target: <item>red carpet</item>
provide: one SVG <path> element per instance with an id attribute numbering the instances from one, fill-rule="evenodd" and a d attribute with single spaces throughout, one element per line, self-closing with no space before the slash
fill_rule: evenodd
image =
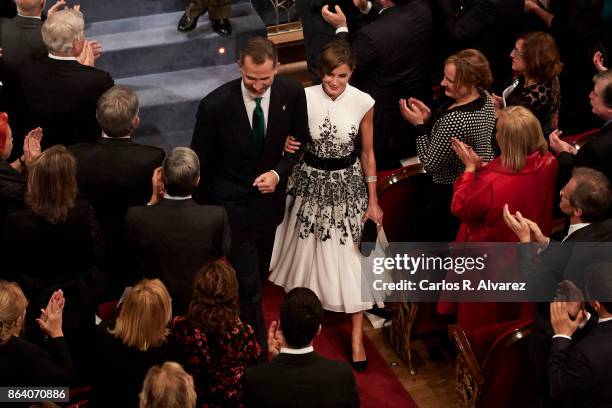
<path id="1" fill-rule="evenodd" d="M 354 373 L 359 387 L 361 406 L 365 408 L 418 407 L 415 402 L 405 390 L 367 336 L 364 336 L 364 343 L 369 362 L 369 366 L 365 373 Z M 350 320 L 345 315 L 337 313 L 326 314 L 321 334 L 315 338 L 314 349 L 324 357 L 338 360 L 349 361 L 350 357 Z M 280 305 L 285 294 L 282 288 L 269 284 L 264 289 L 263 303 L 264 315 L 267 326 L 271 321 L 278 320 Z"/>

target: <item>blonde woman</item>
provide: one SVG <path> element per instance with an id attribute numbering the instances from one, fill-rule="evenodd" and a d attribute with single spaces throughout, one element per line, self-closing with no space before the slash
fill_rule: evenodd
<path id="1" fill-rule="evenodd" d="M 171 299 L 164 284 L 158 279 L 144 279 L 132 288 L 121 307 L 119 315 L 115 321 L 100 323 L 95 342 L 94 393 L 90 405 L 103 407 L 114 406 L 119 403 L 124 407 L 138 407 L 138 395 L 147 372 L 152 365 L 160 364 L 171 359 L 171 349 L 167 342 L 168 328 L 172 313 Z"/>
<path id="2" fill-rule="evenodd" d="M 4 386 L 68 386 L 74 371 L 71 357 L 62 330 L 62 317 L 65 300 L 61 291 L 55 291 L 42 315 L 37 321 L 43 332 L 48 335 L 49 339 L 46 343 L 46 350 L 20 336 L 24 325 L 28 302 L 22 290 L 17 283 L 0 280 L 0 383 Z"/>
<path id="3" fill-rule="evenodd" d="M 196 396 L 193 379 L 190 375 L 185 372 L 181 365 L 175 362 L 167 362 L 160 366 L 154 366 L 150 368 L 145 378 L 142 391 L 139 396 L 140 400 L 139 408 L 195 408 L 196 404 Z"/>

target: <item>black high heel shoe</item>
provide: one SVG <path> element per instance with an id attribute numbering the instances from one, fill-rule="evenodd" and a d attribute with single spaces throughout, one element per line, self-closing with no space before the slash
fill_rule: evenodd
<path id="1" fill-rule="evenodd" d="M 362 373 L 367 369 L 368 365 L 368 359 L 366 358 L 365 360 L 361 361 L 353 361 L 352 359 L 351 363 L 353 370 L 354 370 L 359 373 Z"/>

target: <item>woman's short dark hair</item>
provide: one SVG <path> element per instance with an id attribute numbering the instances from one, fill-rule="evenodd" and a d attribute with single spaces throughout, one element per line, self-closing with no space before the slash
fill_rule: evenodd
<path id="1" fill-rule="evenodd" d="M 288 293 L 283 302 L 280 309 L 280 323 L 284 338 L 287 344 L 293 348 L 302 348 L 308 345 L 313 339 L 319 329 L 324 312 L 320 301 L 314 292 L 307 288 L 299 287 L 293 289 Z"/>
<path id="2" fill-rule="evenodd" d="M 560 74 L 561 70 L 560 54 L 554 38 L 550 34 L 539 31 L 525 34 L 518 38 L 523 40 L 523 44 L 522 57 L 526 65 L 525 75 L 537 82 L 545 82 L 553 79 Z"/>
<path id="3" fill-rule="evenodd" d="M 319 55 L 318 66 L 318 72 L 320 76 L 330 74 L 334 69 L 346 63 L 352 71 L 355 67 L 356 63 L 356 56 L 350 44 L 344 40 L 335 40 L 326 44 Z"/>
<path id="4" fill-rule="evenodd" d="M 454 54 L 447 58 L 444 65 L 453 64 L 456 70 L 455 83 L 458 87 L 465 87 L 468 89 L 475 87 L 485 89 L 489 88 L 493 81 L 492 73 L 487 59 L 480 51 L 473 49 L 466 49 Z"/>
<path id="5" fill-rule="evenodd" d="M 25 200 L 26 204 L 34 214 L 53 224 L 65 221 L 70 210 L 75 207 L 78 190 L 76 179 L 76 161 L 71 152 L 61 145 L 55 145 L 43 152 L 29 172 L 27 190 Z"/>
<path id="6" fill-rule="evenodd" d="M 215 260 L 207 263 L 197 272 L 194 283 L 194 287 L 187 318 L 194 326 L 204 332 L 223 333 L 231 331 L 239 320 L 238 284 L 234 268 L 226 260 Z"/>

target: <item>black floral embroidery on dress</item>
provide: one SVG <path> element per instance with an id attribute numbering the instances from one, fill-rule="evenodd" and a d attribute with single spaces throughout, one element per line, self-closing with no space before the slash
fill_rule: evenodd
<path id="1" fill-rule="evenodd" d="M 362 225 L 361 219 L 367 208 L 368 194 L 359 158 L 351 167 L 345 169 L 333 171 L 326 171 L 312 168 L 302 162 L 296 166 L 288 182 L 287 193 L 292 196 L 301 198 L 297 215 L 300 226 L 300 238 L 305 239 L 311 234 L 315 234 L 316 238 L 322 241 L 326 241 L 332 237 L 332 230 L 335 229 L 341 244 L 346 245 L 349 240 L 355 243 L 360 241 Z M 358 133 L 358 127 L 352 124 L 348 136 L 348 141 L 337 136 L 338 129 L 331 123 L 329 111 L 319 128 L 319 136 L 313 135 L 311 141 L 307 147 L 308 151 L 320 157 L 327 158 L 337 158 L 347 156 L 355 150 L 355 143 Z"/>

